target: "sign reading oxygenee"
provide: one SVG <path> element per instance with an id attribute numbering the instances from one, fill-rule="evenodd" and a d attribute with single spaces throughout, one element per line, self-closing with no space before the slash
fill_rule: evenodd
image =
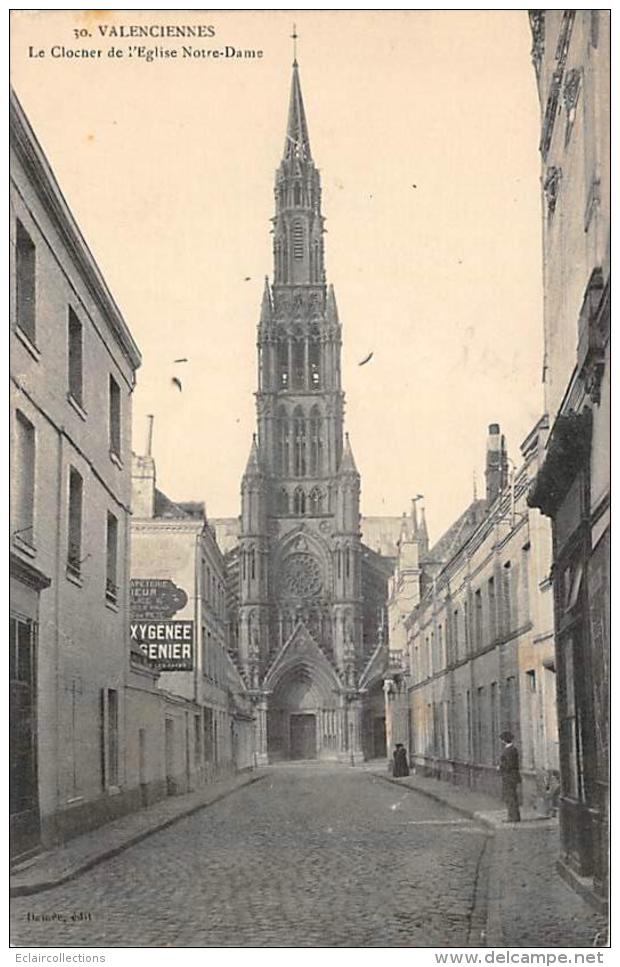
<path id="1" fill-rule="evenodd" d="M 194 622 L 190 620 L 152 621 L 131 621 L 130 628 L 131 640 L 139 644 L 140 649 L 153 665 L 161 671 L 193 671 Z"/>

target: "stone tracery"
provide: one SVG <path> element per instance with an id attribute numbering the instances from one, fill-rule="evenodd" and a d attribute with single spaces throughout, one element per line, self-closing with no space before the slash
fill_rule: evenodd
<path id="1" fill-rule="evenodd" d="M 322 591 L 323 583 L 320 566 L 312 555 L 304 552 L 295 552 L 286 557 L 282 564 L 282 571 L 280 577 L 280 589 L 285 597 L 309 598 L 316 597 Z"/>

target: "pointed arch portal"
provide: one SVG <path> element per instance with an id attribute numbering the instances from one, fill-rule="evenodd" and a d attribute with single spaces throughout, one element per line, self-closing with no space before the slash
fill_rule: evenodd
<path id="1" fill-rule="evenodd" d="M 270 761 L 289 759 L 336 759 L 340 750 L 342 718 L 339 682 L 334 670 L 304 627 L 298 625 L 268 676 L 270 690 L 267 717 L 267 750 Z"/>
<path id="2" fill-rule="evenodd" d="M 333 687 L 327 687 L 327 682 L 318 680 L 314 671 L 302 662 L 285 673 L 270 697 L 267 721 L 268 760 L 297 759 L 336 758 L 338 751 L 339 722 L 340 716 L 338 697 Z"/>

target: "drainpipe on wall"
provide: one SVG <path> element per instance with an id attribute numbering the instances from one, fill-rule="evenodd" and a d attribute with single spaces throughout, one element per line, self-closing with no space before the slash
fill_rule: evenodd
<path id="1" fill-rule="evenodd" d="M 60 591 L 62 562 L 61 539 L 61 525 L 63 505 L 62 469 L 63 451 L 62 443 L 63 439 L 62 433 L 59 429 L 58 433 L 57 490 L 56 541 L 56 571 L 55 596 L 55 719 L 56 746 L 55 750 L 56 766 L 55 770 L 56 802 L 56 812 L 60 809 L 61 801 L 60 778 L 60 753 L 60 708 L 61 704 L 60 690 Z"/>
<path id="2" fill-rule="evenodd" d="M 123 719 L 122 770 L 122 782 L 126 787 L 127 781 L 127 687 L 129 681 L 130 665 L 130 644 L 128 638 L 128 620 L 130 616 L 130 592 L 131 558 L 130 530 L 131 526 L 131 495 L 129 501 L 129 506 L 124 515 L 125 530 L 124 539 L 125 547 L 123 580 L 120 584 L 122 588 L 121 614 L 122 618 L 121 636 L 124 644 L 123 649 L 124 656 L 122 689 L 123 697 L 122 709 Z"/>
<path id="3" fill-rule="evenodd" d="M 199 690 L 198 651 L 199 643 L 202 644 L 202 602 L 199 596 L 200 584 L 199 579 L 202 569 L 202 556 L 200 552 L 201 541 L 203 529 L 195 537 L 194 585 L 194 592 L 195 632 L 194 655 L 194 698 L 195 704 L 199 705 Z"/>

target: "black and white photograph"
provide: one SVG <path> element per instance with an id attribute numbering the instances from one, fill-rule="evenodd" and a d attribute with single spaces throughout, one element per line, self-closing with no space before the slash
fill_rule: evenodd
<path id="1" fill-rule="evenodd" d="M 9 416 L 10 466 L 10 946 L 105 962 L 119 948 L 170 948 L 176 963 L 189 948 L 415 948 L 421 964 L 458 963 L 456 949 L 477 948 L 481 966 L 517 949 L 518 963 L 531 963 L 524 948 L 573 950 L 566 963 L 604 964 L 610 945 L 610 9 L 283 10 L 13 9 L 10 13 Z"/>

